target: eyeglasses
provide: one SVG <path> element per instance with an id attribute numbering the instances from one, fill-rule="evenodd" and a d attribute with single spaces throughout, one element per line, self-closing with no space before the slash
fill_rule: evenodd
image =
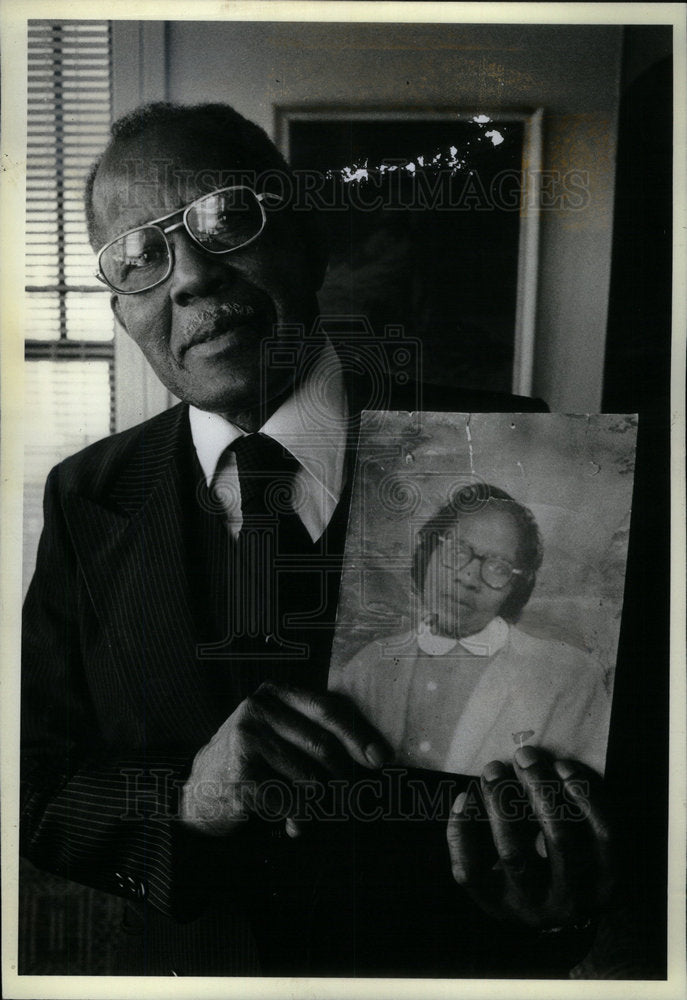
<path id="1" fill-rule="evenodd" d="M 184 208 L 123 233 L 99 251 L 96 278 L 120 294 L 134 294 L 148 290 L 164 282 L 172 272 L 174 265 L 173 250 L 166 235 L 183 226 L 195 244 L 208 253 L 218 255 L 227 254 L 246 247 L 261 235 L 267 220 L 263 201 L 267 199 L 281 200 L 278 196 L 267 193 L 256 193 L 249 187 L 238 185 L 218 190 L 198 198 Z M 166 226 L 161 225 L 176 216 L 183 211 L 181 220 Z"/>
<path id="2" fill-rule="evenodd" d="M 492 589 L 500 590 L 506 587 L 515 575 L 525 575 L 525 571 L 513 567 L 509 561 L 497 556 L 488 555 L 478 555 L 471 546 L 450 536 L 443 536 L 439 538 L 440 546 L 440 560 L 441 566 L 454 572 L 463 569 L 476 558 L 480 564 L 480 575 L 483 582 Z"/>

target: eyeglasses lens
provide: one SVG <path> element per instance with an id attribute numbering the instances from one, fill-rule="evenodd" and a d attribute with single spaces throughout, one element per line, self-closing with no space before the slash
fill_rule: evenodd
<path id="1" fill-rule="evenodd" d="M 124 235 L 105 250 L 100 259 L 100 268 L 107 281 L 118 290 L 125 292 L 139 291 L 152 285 L 166 276 L 170 263 L 168 248 L 163 233 L 155 227 L 145 226 Z"/>
<path id="2" fill-rule="evenodd" d="M 253 192 L 246 188 L 236 188 L 211 194 L 193 204 L 186 215 L 187 224 L 194 237 L 203 247 L 211 252 L 220 252 L 236 249 L 251 241 L 261 233 L 263 226 L 263 213 L 259 202 Z"/>
<path id="3" fill-rule="evenodd" d="M 481 567 L 482 577 L 485 583 L 493 589 L 501 589 L 505 587 L 511 579 L 512 573 L 512 568 L 509 563 L 499 559 L 490 558 L 484 560 Z"/>
<path id="4" fill-rule="evenodd" d="M 510 563 L 497 557 L 485 557 L 480 559 L 480 571 L 482 580 L 492 589 L 502 589 L 510 582 L 513 572 L 513 568 Z M 445 539 L 442 545 L 441 561 L 443 566 L 455 572 L 464 568 L 475 558 L 475 554 L 470 546 L 455 542 L 451 539 Z"/>

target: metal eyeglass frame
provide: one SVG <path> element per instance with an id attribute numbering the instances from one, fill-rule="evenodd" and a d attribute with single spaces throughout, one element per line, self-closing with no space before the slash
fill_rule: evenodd
<path id="1" fill-rule="evenodd" d="M 495 586 L 487 581 L 484 577 L 483 571 L 484 567 L 484 562 L 489 559 L 496 559 L 510 566 L 510 561 L 501 557 L 488 554 L 481 555 L 475 552 L 474 548 L 468 544 L 462 543 L 464 549 L 470 552 L 470 558 L 459 567 L 457 559 L 452 565 L 447 564 L 440 553 L 440 560 L 442 567 L 448 569 L 456 571 L 464 569 L 472 562 L 476 559 L 480 562 L 480 578 L 484 584 L 491 589 L 499 591 L 505 589 L 512 580 L 513 576 L 526 576 L 526 571 L 511 566 L 511 574 L 508 580 L 500 587 Z M 445 542 L 449 541 L 449 538 L 440 535 L 439 540 L 442 547 Z"/>
<path id="2" fill-rule="evenodd" d="M 167 238 L 167 234 L 183 227 L 196 245 L 209 254 L 218 255 L 228 254 L 244 248 L 259 238 L 268 222 L 262 200 L 273 199 L 281 201 L 280 196 L 269 192 L 258 193 L 246 185 L 234 185 L 209 192 L 195 199 L 186 206 L 164 216 L 134 227 L 120 234 L 101 248 L 97 255 L 97 269 L 94 276 L 113 291 L 122 295 L 132 295 L 151 290 L 168 279 L 175 266 L 173 247 Z M 220 250 L 212 250 L 202 244 L 194 235 L 187 223 L 188 214 L 200 202 L 225 192 L 247 190 L 255 197 L 260 209 L 262 219 L 259 231 L 248 240 L 238 246 Z M 103 254 L 118 241 L 139 230 L 156 227 L 162 235 L 168 252 L 169 265 L 164 276 L 143 288 L 127 291 L 117 288 L 107 279 L 102 271 L 100 263 Z M 176 216 L 183 212 L 181 220 L 166 227 L 159 225 Z"/>

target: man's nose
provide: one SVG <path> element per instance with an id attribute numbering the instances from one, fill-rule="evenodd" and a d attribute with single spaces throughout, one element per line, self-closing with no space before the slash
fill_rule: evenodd
<path id="1" fill-rule="evenodd" d="M 230 270 L 223 258 L 211 255 L 196 246 L 185 232 L 177 232 L 173 242 L 174 265 L 170 279 L 170 295 L 175 305 L 186 306 L 198 298 L 204 298 L 215 293 L 230 280 Z"/>

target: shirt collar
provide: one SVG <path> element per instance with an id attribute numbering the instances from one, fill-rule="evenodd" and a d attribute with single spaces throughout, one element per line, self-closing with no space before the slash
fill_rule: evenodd
<path id="1" fill-rule="evenodd" d="M 316 363 L 299 386 L 272 415 L 259 430 L 275 439 L 291 453 L 324 490 L 334 505 L 338 502 L 342 490 L 348 415 L 348 409 L 341 363 L 331 343 L 327 342 Z M 209 488 L 212 481 L 220 456 L 230 444 L 246 432 L 218 414 L 203 411 L 191 406 L 189 411 L 192 439 Z"/>
<path id="2" fill-rule="evenodd" d="M 510 626 L 498 615 L 493 619 L 480 632 L 460 639 L 434 634 L 426 621 L 420 624 L 417 635 L 418 644 L 423 653 L 433 656 L 444 655 L 460 645 L 473 655 L 482 656 L 493 656 L 505 646 L 510 632 Z"/>

